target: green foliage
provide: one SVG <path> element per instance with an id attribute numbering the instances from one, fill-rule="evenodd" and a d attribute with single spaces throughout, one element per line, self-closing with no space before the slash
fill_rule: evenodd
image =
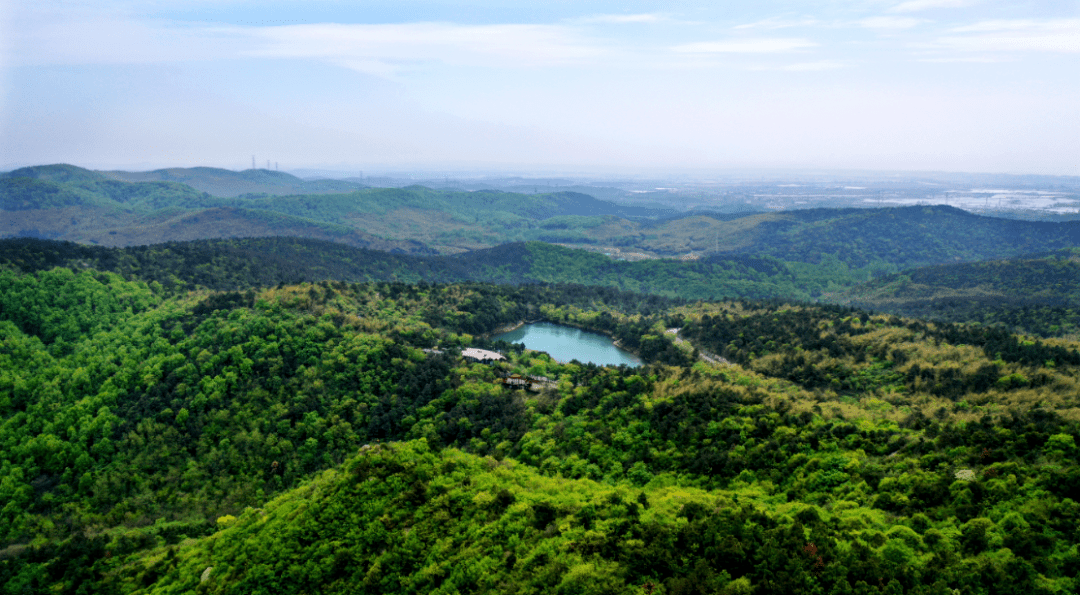
<path id="1" fill-rule="evenodd" d="M 56 183 L 28 178 L 0 178 L 0 210 L 7 211 L 18 211 L 30 209 L 49 208 L 59 208 L 84 204 L 91 201 L 90 197 L 76 190 Z"/>
<path id="2" fill-rule="evenodd" d="M 872 315 L 849 308 L 750 302 L 700 303 L 585 286 L 319 282 L 224 291 L 189 290 L 199 269 L 216 283 L 238 283 L 259 272 L 230 261 L 231 252 L 187 268 L 184 251 L 160 247 L 126 251 L 60 247 L 55 252 L 13 251 L 0 280 L 0 584 L 8 592 L 632 592 L 675 593 L 1009 592 L 1074 592 L 1080 563 L 1080 470 L 1075 462 L 1080 355 L 1074 342 L 1024 339 L 1006 332 Z M 568 363 L 484 338 L 505 325 L 539 318 L 608 334 L 646 359 L 648 365 L 631 369 Z M 547 376 L 551 384 L 534 392 L 509 390 L 495 380 L 514 373 Z M 501 349 L 507 359 L 497 364 L 466 363 L 455 354 L 464 345 Z M 75 254 L 88 263 L 111 262 L 116 272 L 48 267 Z M 730 363 L 699 362 L 695 352 Z M 754 270 L 781 265 L 763 258 Z"/>
<path id="3" fill-rule="evenodd" d="M 253 169 L 237 171 L 206 167 L 195 167 L 191 168 L 173 168 L 143 172 L 101 172 L 103 176 L 115 180 L 129 182 L 149 182 L 158 181 L 184 184 L 199 191 L 222 197 L 256 194 L 289 195 L 304 194 L 345 193 L 364 187 L 360 184 L 337 180 L 322 180 L 306 181 L 284 172 L 265 169 Z"/>
<path id="4" fill-rule="evenodd" d="M 39 180 L 61 184 L 68 183 L 79 183 L 96 182 L 105 179 L 102 174 L 72 165 L 64 164 L 54 164 L 52 165 L 32 166 L 17 169 L 0 175 L 0 180 L 9 178 L 16 179 L 21 178 Z"/>
<path id="5" fill-rule="evenodd" d="M 0 316 L 17 324 L 24 333 L 37 336 L 49 345 L 57 341 L 71 343 L 116 325 L 129 317 L 158 305 L 161 301 L 145 283 L 125 281 L 115 273 L 98 273 L 87 270 L 76 273 L 66 268 L 57 268 L 34 276 L 20 275 L 9 270 L 0 270 Z"/>
<path id="6" fill-rule="evenodd" d="M 883 263 L 903 268 L 932 264 L 1007 258 L 1080 245 L 1080 222 L 1058 223 L 1022 221 L 979 216 L 948 206 L 872 209 L 815 209 L 791 212 L 766 225 L 774 235 L 764 242 L 742 248 L 743 252 L 768 255 L 788 261 L 816 262 L 828 255 L 834 255 L 850 266 L 860 267 Z"/>
<path id="7" fill-rule="evenodd" d="M 0 178 L 0 209 L 9 211 L 31 209 L 51 209 L 77 205 L 94 206 L 101 208 L 132 207 L 150 211 L 169 207 L 196 208 L 215 205 L 210 196 L 185 185 L 172 182 L 153 182 L 131 183 L 109 180 L 100 174 L 72 166 L 57 165 L 25 168 L 9 172 Z"/>
<path id="8" fill-rule="evenodd" d="M 1075 248 L 1054 253 L 1016 259 L 933 266 L 909 270 L 899 275 L 888 275 L 860 285 L 834 297 L 853 304 L 908 316 L 915 316 L 953 322 L 971 322 L 1044 336 L 1076 336 L 1080 331 L 1080 286 L 1076 281 L 1080 276 L 1080 261 Z"/>
<path id="9" fill-rule="evenodd" d="M 687 323 L 681 334 L 705 350 L 774 377 L 784 378 L 812 390 L 831 389 L 838 392 L 926 392 L 951 399 L 996 388 L 1005 391 L 1032 386 L 1031 376 L 1039 376 L 1045 382 L 1044 370 L 1054 369 L 1047 362 L 1065 361 L 1071 366 L 1080 365 L 1080 350 L 1040 341 L 1024 341 L 999 328 L 985 328 L 954 325 L 932 325 L 891 316 L 874 316 L 843 306 L 792 307 L 776 303 L 743 316 L 728 310 Z M 916 347 L 927 340 L 936 342 L 936 346 L 975 346 L 981 349 L 982 357 L 954 350 L 946 353 Z M 1006 363 L 1021 364 L 1006 371 L 1001 368 Z"/>
<path id="10" fill-rule="evenodd" d="M 1072 588 L 1073 582 L 1043 579 L 1034 564 L 1007 548 L 1039 535 L 1015 512 L 996 522 L 986 517 L 973 518 L 947 533 L 925 524 L 915 528 L 874 517 L 868 509 L 850 506 L 827 508 L 767 498 L 739 497 L 691 488 L 652 488 L 641 492 L 584 479 L 570 480 L 542 475 L 512 460 L 496 461 L 451 449 L 433 450 L 423 441 L 365 447 L 338 472 L 328 473 L 258 509 L 249 509 L 230 527 L 185 547 L 166 564 L 148 559 L 123 566 L 110 578 L 114 587 L 139 593 L 240 592 L 423 593 L 485 592 L 496 593 L 808 593 L 851 592 L 851 585 L 877 585 L 884 593 L 1001 592 L 1000 586 L 1039 592 Z M 1054 549 L 1075 562 L 1074 550 L 1044 542 L 1042 548 Z"/>
<path id="11" fill-rule="evenodd" d="M 352 282 L 361 281 L 447 282 L 470 281 L 517 284 L 540 283 L 572 283 L 616 288 L 627 291 L 693 299 L 715 299 L 728 297 L 809 299 L 835 284 L 850 285 L 869 274 L 863 270 L 849 270 L 844 266 L 785 263 L 769 258 L 740 258 L 716 262 L 663 260 L 617 261 L 596 253 L 535 242 L 505 245 L 451 257 L 421 257 L 356 248 L 331 242 L 278 237 L 256 239 L 199 241 L 124 248 L 106 248 L 30 239 L 0 240 L 0 262 L 10 263 L 27 272 L 58 266 L 77 267 L 88 266 L 155 281 L 168 288 L 201 286 L 216 289 L 239 289 L 254 286 L 268 286 L 321 278 Z"/>

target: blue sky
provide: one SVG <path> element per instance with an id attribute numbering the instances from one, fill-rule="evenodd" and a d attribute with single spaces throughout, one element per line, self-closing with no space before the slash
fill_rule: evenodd
<path id="1" fill-rule="evenodd" d="M 926 170 L 1080 175 L 1080 1 L 881 0 L 800 2 L 496 2 L 308 0 L 304 2 L 0 0 L 0 167 L 62 161 L 95 168 L 185 166 L 250 167 L 251 154 L 289 168 L 470 170 L 654 173 L 750 168 Z"/>

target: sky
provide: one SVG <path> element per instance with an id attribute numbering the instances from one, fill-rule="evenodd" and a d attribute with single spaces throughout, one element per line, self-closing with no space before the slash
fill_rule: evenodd
<path id="1" fill-rule="evenodd" d="M 0 0 L 0 168 L 63 162 L 96 169 L 144 169 L 203 165 L 239 169 L 270 164 L 289 169 L 554 172 L 649 174 L 755 169 L 938 171 L 1080 175 L 1080 1 L 886 0 L 787 2 L 660 2 L 367 0 L 246 1 L 242 0 Z"/>

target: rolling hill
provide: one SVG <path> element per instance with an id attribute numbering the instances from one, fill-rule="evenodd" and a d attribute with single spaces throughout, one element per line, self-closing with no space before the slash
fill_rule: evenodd
<path id="1" fill-rule="evenodd" d="M 184 176 L 136 176 L 160 181 L 117 181 L 104 174 L 66 165 L 27 167 L 0 176 L 0 206 L 6 214 L 0 224 L 0 236 L 31 236 L 116 246 L 213 237 L 250 237 L 270 234 L 337 239 L 357 245 L 376 244 L 369 236 L 379 236 L 383 245 L 414 246 L 417 253 L 430 252 L 415 245 L 420 242 L 450 253 L 522 239 L 579 239 L 582 230 L 619 217 L 645 217 L 657 211 L 636 207 L 622 207 L 584 195 L 566 192 L 538 195 L 524 195 L 493 191 L 462 192 L 436 191 L 421 187 L 355 190 L 351 192 L 278 196 L 271 193 L 248 193 L 231 197 L 214 196 L 178 182 L 159 180 L 189 179 Z M 275 180 L 281 177 L 270 171 L 255 176 Z M 245 180 L 256 175 L 241 171 Z"/>
<path id="2" fill-rule="evenodd" d="M 1000 324 L 1014 330 L 1045 336 L 1077 335 L 1080 331 L 1080 250 L 1076 248 L 1012 259 L 922 267 L 878 278 L 825 298 L 874 310 L 953 322 L 976 322 L 982 324 Z"/>
<path id="3" fill-rule="evenodd" d="M 783 261 L 820 265 L 838 261 L 851 268 L 891 272 L 915 266 L 996 259 L 1080 246 L 1080 222 L 1032 222 L 978 216 L 947 206 L 872 209 L 818 209 L 742 215 L 681 214 L 619 205 L 578 193 L 522 194 L 493 191 L 461 192 L 420 187 L 363 189 L 325 194 L 246 194 L 229 197 L 210 195 L 151 171 L 159 181 L 124 182 L 72 166 L 57 165 L 20 169 L 0 177 L 0 236 L 30 236 L 120 246 L 209 238 L 279 235 L 328 239 L 353 245 L 414 253 L 453 254 L 512 242 L 539 241 L 584 248 L 632 259 L 683 256 L 718 261 L 744 256 L 767 256 Z M 217 173 L 285 182 L 274 172 Z"/>
<path id="4" fill-rule="evenodd" d="M 507 244 L 451 256 L 421 256 L 352 247 L 338 242 L 283 237 L 222 240 L 203 240 L 121 248 L 114 248 L 26 238 L 0 240 L 0 261 L 30 273 L 59 266 L 74 268 L 90 267 L 155 281 L 166 287 L 189 288 L 200 286 L 217 290 L 233 290 L 244 287 L 265 287 L 311 279 L 345 281 L 451 282 L 468 281 L 514 284 L 565 283 L 611 287 L 623 290 L 689 299 L 748 298 L 809 299 L 831 288 L 849 286 L 868 277 L 869 270 L 850 269 L 834 261 L 830 266 L 789 263 L 766 257 L 737 257 L 714 262 L 663 260 L 619 261 L 597 253 L 537 242 Z"/>
<path id="5" fill-rule="evenodd" d="M 232 197 L 247 194 L 291 195 L 345 193 L 364 188 L 363 184 L 338 180 L 320 180 L 308 181 L 284 172 L 266 169 L 253 169 L 238 171 L 206 167 L 172 168 L 141 172 L 109 171 L 99 172 L 106 178 L 127 182 L 141 182 L 162 181 L 182 183 L 199 191 L 222 197 Z"/>
<path id="6" fill-rule="evenodd" d="M 903 268 L 915 266 L 1007 258 L 1033 253 L 1080 246 L 1080 222 L 1038 222 L 996 218 L 977 215 L 952 207 L 938 205 L 873 209 L 813 210 L 787 212 L 775 219 L 763 223 L 768 239 L 740 248 L 736 251 L 766 254 L 785 260 L 815 262 L 824 255 L 833 255 L 854 266 L 865 266 L 875 261 L 884 262 Z"/>

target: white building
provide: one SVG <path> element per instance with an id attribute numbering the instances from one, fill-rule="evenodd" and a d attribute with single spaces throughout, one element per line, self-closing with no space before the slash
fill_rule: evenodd
<path id="1" fill-rule="evenodd" d="M 461 355 L 466 358 L 481 362 L 487 362 L 505 360 L 504 356 L 496 352 L 492 351 L 474 348 L 466 348 L 462 350 Z"/>

